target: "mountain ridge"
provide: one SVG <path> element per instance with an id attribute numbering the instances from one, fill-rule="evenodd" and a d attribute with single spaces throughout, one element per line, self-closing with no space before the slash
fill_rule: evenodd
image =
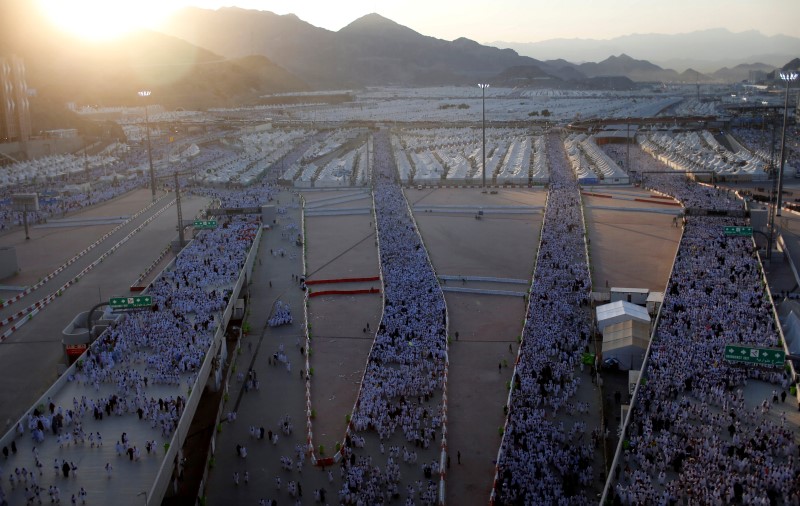
<path id="1" fill-rule="evenodd" d="M 23 58 L 26 68 L 28 87 L 35 90 L 37 97 L 32 103 L 32 109 L 38 103 L 60 103 L 75 102 L 83 104 L 114 105 L 138 105 L 142 102 L 136 91 L 148 88 L 162 105 L 169 107 L 201 108 L 257 102 L 260 96 L 270 93 L 308 89 L 308 85 L 264 56 L 251 56 L 246 60 L 225 57 L 170 35 L 143 29 L 108 41 L 89 41 L 56 29 L 37 8 L 18 3 L 14 10 L 5 10 L 2 14 L 11 16 L 19 26 L 26 26 L 26 30 L 0 34 L 0 50 L 5 54 L 13 54 Z"/>
<path id="2" fill-rule="evenodd" d="M 601 60 L 611 55 L 625 52 L 636 58 L 650 61 L 658 65 L 672 67 L 679 72 L 691 67 L 703 72 L 712 72 L 721 68 L 757 61 L 778 67 L 800 52 L 800 38 L 780 34 L 767 36 L 754 29 L 736 33 L 721 27 L 674 34 L 652 33 L 634 33 L 608 39 L 560 38 L 528 43 L 497 41 L 489 43 L 498 47 L 507 47 L 515 50 L 520 54 L 542 59 L 562 58 L 579 63 Z"/>
<path id="3" fill-rule="evenodd" d="M 720 40 L 735 34 L 725 29 L 712 29 L 675 36 L 662 34 L 635 34 L 608 40 L 602 51 L 609 54 L 595 60 L 576 63 L 566 54 L 540 59 L 525 55 L 510 47 L 492 47 L 464 37 L 449 41 L 422 34 L 376 13 L 364 15 L 335 32 L 314 26 L 295 16 L 282 16 L 266 11 L 226 8 L 215 11 L 197 8 L 186 8 L 176 12 L 165 25 L 164 32 L 229 57 L 260 53 L 320 89 L 380 85 L 413 85 L 472 84 L 496 77 L 500 79 L 526 79 L 531 70 L 519 70 L 533 66 L 557 80 L 577 83 L 593 77 L 626 77 L 637 82 L 693 82 L 740 81 L 749 78 L 748 69 L 729 70 L 737 65 L 748 62 L 727 63 L 711 70 L 707 64 L 698 64 L 698 37 L 712 36 Z M 689 37 L 678 46 L 691 46 L 693 58 L 685 61 L 677 70 L 659 65 L 657 61 L 639 56 L 641 37 L 655 37 L 662 49 L 677 43 L 675 37 Z M 777 65 L 764 57 L 754 61 L 777 67 L 792 58 L 785 56 Z M 754 30 L 740 33 L 742 37 L 765 37 Z M 562 39 L 592 44 L 594 39 Z M 520 75 L 503 73 L 513 67 Z M 722 67 L 728 70 L 719 74 L 713 73 Z M 800 54 L 800 39 L 796 39 L 798 50 Z M 771 40 L 784 41 L 775 35 Z M 606 79 L 593 82 L 611 82 Z M 684 73 L 690 69 L 697 73 Z"/>

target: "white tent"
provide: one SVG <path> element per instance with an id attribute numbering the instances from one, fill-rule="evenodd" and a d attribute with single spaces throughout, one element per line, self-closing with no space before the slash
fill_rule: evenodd
<path id="1" fill-rule="evenodd" d="M 651 320 L 646 308 L 626 301 L 618 301 L 596 307 L 597 323 L 598 328 L 602 334 L 607 326 L 629 320 L 638 320 L 638 321 L 649 324 Z"/>
<path id="2" fill-rule="evenodd" d="M 602 351 L 603 359 L 612 358 L 619 360 L 620 370 L 638 369 L 642 366 L 650 335 L 650 324 L 633 319 L 606 326 L 603 336 Z"/>
<path id="3" fill-rule="evenodd" d="M 797 313 L 800 313 L 800 305 L 796 301 L 786 300 L 781 304 L 780 313 L 780 320 L 782 324 L 782 328 L 786 341 L 787 347 L 792 354 L 800 354 L 800 318 Z"/>

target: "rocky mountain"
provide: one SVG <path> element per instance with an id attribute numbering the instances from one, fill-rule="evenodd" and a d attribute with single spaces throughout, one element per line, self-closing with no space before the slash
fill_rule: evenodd
<path id="1" fill-rule="evenodd" d="M 604 60 L 596 63 L 592 62 L 583 63 L 577 66 L 578 70 L 588 77 L 607 76 L 625 76 L 634 81 L 641 82 L 645 82 L 668 81 L 672 82 L 680 80 L 680 75 L 672 69 L 664 69 L 656 65 L 644 60 L 637 60 L 623 53 L 618 56 L 611 56 Z"/>
<path id="2" fill-rule="evenodd" d="M 226 58 L 174 37 L 149 31 L 138 32 L 110 41 L 90 42 L 58 31 L 42 18 L 37 10 L 19 8 L 3 14 L 12 13 L 27 27 L 25 31 L 7 32 L 0 39 L 0 54 L 21 56 L 25 62 L 28 86 L 36 91 L 37 99 L 31 104 L 76 102 L 82 104 L 113 105 L 135 104 L 140 101 L 136 91 L 149 88 L 160 104 L 168 107 L 201 108 L 257 102 L 259 96 L 270 93 L 309 89 L 303 81 L 261 55 L 240 59 Z"/>
<path id="3" fill-rule="evenodd" d="M 228 57 L 239 57 L 260 53 L 319 89 L 384 85 L 409 85 L 472 84 L 482 81 L 530 86 L 583 87 L 589 85 L 612 84 L 609 80 L 586 80 L 597 77 L 624 77 L 634 82 L 712 82 L 714 78 L 690 69 L 687 75 L 663 68 L 646 60 L 634 58 L 622 51 L 599 61 L 579 64 L 569 63 L 568 58 L 543 61 L 520 55 L 512 49 L 499 49 L 464 38 L 448 41 L 424 35 L 376 14 L 365 15 L 336 32 L 316 27 L 292 15 L 278 15 L 271 12 L 236 8 L 222 8 L 215 11 L 197 8 L 187 8 L 177 12 L 162 28 L 169 34 Z M 628 85 L 623 81 L 613 82 L 614 89 Z M 639 40 L 633 36 L 626 43 Z"/>
<path id="4" fill-rule="evenodd" d="M 800 58 L 797 57 L 784 64 L 780 67 L 781 71 L 800 71 Z"/>
<path id="5" fill-rule="evenodd" d="M 751 71 L 761 71 L 768 73 L 775 70 L 775 66 L 762 63 L 755 63 L 751 64 L 740 64 L 731 68 L 723 67 L 714 72 L 711 76 L 718 80 L 726 82 L 740 82 L 749 79 Z"/>
<path id="6" fill-rule="evenodd" d="M 358 19 L 336 32 L 315 27 L 292 15 L 281 16 L 270 12 L 235 8 L 224 8 L 214 11 L 188 7 L 176 13 L 164 26 L 164 32 L 229 57 L 262 54 L 319 88 L 352 87 L 383 84 L 411 85 L 472 84 L 490 78 L 510 67 L 535 65 L 548 72 L 543 63 L 531 58 L 520 56 L 514 51 L 486 46 L 465 38 L 447 41 L 424 35 L 376 14 L 370 14 Z"/>
<path id="7" fill-rule="evenodd" d="M 800 54 L 800 38 L 781 35 L 767 36 L 755 31 L 735 33 L 725 29 L 711 29 L 679 34 L 633 34 L 605 40 L 589 39 L 552 39 L 533 43 L 491 42 L 494 46 L 513 49 L 523 55 L 541 59 L 563 58 L 575 62 L 600 61 L 611 55 L 623 53 L 630 55 L 634 58 L 647 60 L 664 67 L 674 68 L 681 71 L 691 67 L 705 73 L 712 72 L 724 66 L 731 67 L 744 63 L 759 62 L 777 66 Z"/>

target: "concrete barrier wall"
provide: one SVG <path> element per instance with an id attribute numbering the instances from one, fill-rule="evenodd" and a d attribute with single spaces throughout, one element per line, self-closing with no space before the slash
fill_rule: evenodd
<path id="1" fill-rule="evenodd" d="M 649 342 L 640 370 L 640 380 L 636 385 L 630 401 L 627 413 L 620 429 L 618 444 L 614 456 L 600 502 L 600 504 L 605 504 L 609 492 L 612 485 L 612 478 L 614 475 L 614 470 L 619 463 L 620 456 L 622 455 L 624 442 L 632 416 L 633 409 L 638 399 L 639 390 L 641 385 L 646 378 L 646 372 L 649 362 L 654 341 L 655 341 L 663 305 L 662 303 L 659 308 L 653 323 Z M 670 270 L 670 275 L 664 291 L 665 293 L 673 274 L 677 257 L 677 251 Z M 684 229 L 682 228 L 679 243 L 679 249 L 682 242 L 684 233 Z"/>
<path id="2" fill-rule="evenodd" d="M 537 245 L 533 269 L 533 275 L 526 294 L 526 314 L 521 331 L 520 336 L 524 336 L 524 331 L 529 321 L 528 309 L 530 302 L 530 296 L 533 286 L 536 281 L 535 274 L 539 259 L 538 255 L 541 245 L 543 229 L 547 219 L 547 206 L 549 199 L 549 191 L 548 191 L 544 207 L 543 220 Z M 503 452 L 502 437 L 499 445 L 495 461 L 495 470 L 492 487 L 490 494 L 490 504 L 494 504 L 495 492 L 495 486 L 498 478 L 499 464 Z M 512 378 L 516 376 L 516 368 L 519 363 L 522 350 L 523 342 L 519 342 L 518 348 L 514 363 L 514 369 L 512 373 Z M 510 412 L 512 401 L 512 391 L 509 387 L 505 406 L 506 406 Z M 507 430 L 508 424 L 508 416 L 506 416 L 503 426 L 503 436 Z"/>
<path id="3" fill-rule="evenodd" d="M 173 434 L 170 444 L 157 475 L 148 495 L 147 504 L 161 504 L 173 475 L 177 455 L 188 435 L 188 431 L 203 392 L 203 386 L 207 383 L 215 356 L 214 351 L 218 350 L 221 341 L 224 337 L 226 328 L 234 308 L 238 294 L 245 282 L 251 275 L 254 262 L 257 257 L 263 226 L 260 226 L 255 237 L 243 268 L 235 285 L 233 291 L 208 351 L 193 386 L 177 428 Z"/>

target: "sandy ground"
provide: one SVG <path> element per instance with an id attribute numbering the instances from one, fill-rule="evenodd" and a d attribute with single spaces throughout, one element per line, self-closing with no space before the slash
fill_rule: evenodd
<path id="1" fill-rule="evenodd" d="M 590 242 L 589 247 L 593 286 L 596 291 L 603 291 L 611 287 L 646 288 L 655 291 L 664 291 L 680 238 L 681 228 L 673 226 L 673 216 L 653 213 L 639 213 L 628 211 L 616 211 L 585 208 L 585 218 Z M 644 203 L 638 203 L 642 206 L 649 206 Z"/>
<path id="2" fill-rule="evenodd" d="M 330 449 L 343 439 L 347 414 L 351 413 L 357 396 L 364 369 L 381 316 L 381 296 L 377 294 L 331 295 L 311 298 L 309 302 L 309 319 L 312 326 L 312 365 L 315 379 L 312 390 L 312 406 L 315 410 L 314 431 L 315 447 L 321 444 Z M 306 217 L 308 280 L 320 280 L 338 278 L 371 277 L 379 275 L 378 255 L 372 215 Z M 310 286 L 313 291 L 332 289 L 347 290 L 382 287 L 380 281 Z M 352 191 L 306 192 L 307 203 L 337 196 L 353 195 Z M 373 206 L 368 194 L 361 194 L 368 197 L 356 202 L 326 204 L 324 208 Z M 371 329 L 365 332 L 367 324 Z"/>
<path id="3" fill-rule="evenodd" d="M 504 423 L 503 407 L 508 395 L 506 383 L 511 377 L 526 306 L 523 298 L 445 292 L 452 339 L 449 352 L 448 413 L 449 449 L 451 464 L 447 479 L 448 504 L 483 504 L 489 498 L 497 453 L 501 439 L 498 430 Z M 415 212 L 415 217 L 437 274 L 498 277 L 531 280 L 543 214 L 489 215 L 478 221 L 472 216 Z M 407 200 L 428 205 L 460 205 L 478 202 L 483 205 L 543 206 L 546 195 L 543 190 L 499 190 L 497 194 L 481 194 L 479 190 L 439 189 L 435 190 L 406 190 Z M 515 285 L 499 286 L 488 282 L 450 282 L 456 286 L 527 291 L 528 286 Z M 462 461 L 458 465 L 458 452 Z"/>

